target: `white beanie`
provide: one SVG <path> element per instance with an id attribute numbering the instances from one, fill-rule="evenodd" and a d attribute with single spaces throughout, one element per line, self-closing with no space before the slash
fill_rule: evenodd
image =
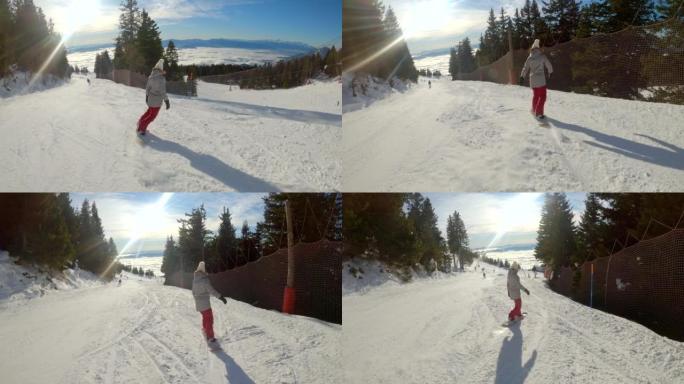
<path id="1" fill-rule="evenodd" d="M 154 69 L 159 69 L 157 70 L 163 71 L 164 61 L 163 57 L 162 59 L 160 59 L 154 67 Z"/>
<path id="2" fill-rule="evenodd" d="M 510 268 L 517 271 L 520 270 L 520 266 L 518 262 L 514 261 L 511 266 Z"/>
<path id="3" fill-rule="evenodd" d="M 203 261 L 199 262 L 196 272 L 202 272 L 206 273 L 205 264 L 205 263 L 206 262 Z"/>
<path id="4" fill-rule="evenodd" d="M 539 39 L 535 39 L 531 47 L 531 49 L 540 49 L 540 41 Z"/>

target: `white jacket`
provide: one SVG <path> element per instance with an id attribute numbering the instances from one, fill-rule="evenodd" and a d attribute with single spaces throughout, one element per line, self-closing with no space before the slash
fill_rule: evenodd
<path id="1" fill-rule="evenodd" d="M 515 270 L 509 269 L 507 277 L 507 284 L 508 294 L 509 298 L 514 299 L 512 300 L 520 299 L 521 295 L 520 290 L 522 289 L 526 291 L 528 290 L 520 283 L 520 279 Z"/>
<path id="2" fill-rule="evenodd" d="M 546 77 L 545 68 L 550 76 L 553 71 L 551 64 L 547 57 L 538 49 L 533 49 L 527 59 L 524 65 L 521 73 L 521 77 L 526 78 L 529 72 L 530 87 L 533 88 L 541 87 L 546 85 Z"/>

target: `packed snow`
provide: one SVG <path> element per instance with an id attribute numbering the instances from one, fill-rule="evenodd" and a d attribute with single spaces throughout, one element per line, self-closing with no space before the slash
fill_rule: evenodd
<path id="1" fill-rule="evenodd" d="M 577 190 L 633 192 L 642 191 L 681 191 L 684 187 L 684 137 L 681 133 L 681 123 L 684 119 L 684 106 L 609 98 L 549 90 L 545 109 L 549 126 L 541 126 L 530 113 L 532 91 L 526 87 L 471 81 L 432 80 L 432 89 L 428 88 L 427 79 L 422 78 L 407 91 L 375 91 L 373 102 L 352 96 L 346 83 L 343 92 L 345 108 L 342 151 L 343 185 L 344 191 L 412 191 L 419 190 L 442 191 L 522 191 Z"/>
<path id="2" fill-rule="evenodd" d="M 99 278 L 90 272 L 78 269 L 66 269 L 62 271 L 57 271 L 38 266 L 18 263 L 18 259 L 10 256 L 7 251 L 0 251 L 0 309 L 24 304 L 26 300 L 38 298 L 57 291 L 97 286 L 102 284 Z"/>
<path id="3" fill-rule="evenodd" d="M 344 330 L 342 348 L 346 382 L 401 383 L 515 383 L 521 384 L 574 383 L 680 383 L 684 381 L 684 344 L 659 335 L 637 323 L 579 304 L 546 288 L 540 273 L 536 279 L 521 272 L 521 281 L 530 291 L 530 296 L 522 296 L 522 310 L 529 315 L 519 323 L 508 327 L 502 325 L 513 305 L 506 292 L 506 271 L 481 263 L 486 270 L 486 278 L 475 268 L 438 278 L 418 279 L 406 284 L 399 284 L 391 278 L 382 276 L 378 269 L 368 269 L 365 278 L 369 281 L 387 280 L 384 284 L 363 287 L 360 283 L 355 289 L 343 292 L 343 318 Z M 343 284 L 350 288 L 346 280 L 355 278 L 344 269 Z"/>
<path id="4" fill-rule="evenodd" d="M 227 306 L 215 299 L 211 300 L 214 313 L 214 330 L 223 350 L 215 352 L 209 350 L 201 332 L 201 316 L 195 309 L 191 291 L 162 285 L 151 280 L 130 276 L 119 286 L 114 282 L 104 285 L 55 293 L 36 300 L 26 300 L 23 305 L 0 309 L 0 370 L 3 382 L 12 383 L 239 383 L 341 383 L 339 364 L 341 327 L 309 318 L 260 309 L 247 304 L 229 299 Z"/>
<path id="5" fill-rule="evenodd" d="M 2 189 L 6 191 L 175 191 L 182 190 L 205 191 L 286 191 L 340 190 L 341 176 L 338 148 L 341 137 L 341 100 L 340 83 L 336 80 L 316 81 L 309 85 L 286 90 L 241 90 L 237 87 L 199 82 L 197 98 L 169 95 L 171 110 L 162 109 L 148 129 L 149 134 L 142 141 L 135 134 L 137 120 L 147 108 L 144 90 L 92 78 L 90 86 L 83 76 L 78 75 L 65 85 L 43 91 L 3 99 L 0 105 L 0 176 L 3 180 Z"/>

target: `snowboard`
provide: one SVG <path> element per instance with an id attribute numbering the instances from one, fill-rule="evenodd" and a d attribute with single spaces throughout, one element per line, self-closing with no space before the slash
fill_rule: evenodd
<path id="1" fill-rule="evenodd" d="M 222 350 L 222 348 L 217 338 L 214 342 L 211 342 L 207 341 L 207 345 L 210 351 L 214 352 Z"/>
<path id="2" fill-rule="evenodd" d="M 527 312 L 523 312 L 522 315 L 513 320 L 509 320 L 503 323 L 502 326 L 504 327 L 508 327 L 514 324 L 521 322 L 527 316 Z"/>

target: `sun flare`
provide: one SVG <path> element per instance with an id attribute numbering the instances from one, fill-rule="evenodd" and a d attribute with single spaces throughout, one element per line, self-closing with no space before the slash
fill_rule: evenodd
<path id="1" fill-rule="evenodd" d="M 63 29 L 63 39 L 67 40 L 75 33 L 96 22 L 99 18 L 102 12 L 102 8 L 99 0 L 71 0 L 62 10 L 62 19 L 64 24 Z"/>
<path id="2" fill-rule="evenodd" d="M 488 248 L 495 246 L 507 233 L 515 231 L 528 231 L 538 223 L 539 207 L 537 201 L 540 195 L 533 193 L 521 193 L 512 198 L 505 201 L 501 207 L 493 212 L 493 221 L 497 223 L 495 235 L 489 243 Z"/>
<path id="3" fill-rule="evenodd" d="M 416 1 L 401 14 L 398 15 L 402 30 L 405 38 L 417 38 L 430 36 L 436 31 L 442 30 L 448 27 L 450 22 L 452 22 L 452 14 L 453 6 L 450 0 L 426 0 L 422 1 Z"/>

